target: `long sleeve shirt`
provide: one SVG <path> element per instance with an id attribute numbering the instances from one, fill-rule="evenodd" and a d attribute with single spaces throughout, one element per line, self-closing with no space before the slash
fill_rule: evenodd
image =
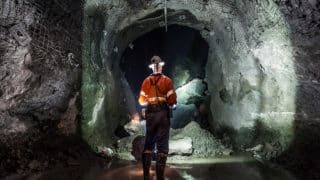
<path id="1" fill-rule="evenodd" d="M 168 77 L 164 75 L 160 74 L 154 74 L 149 76 L 143 81 L 139 97 L 139 101 L 140 105 L 156 104 L 165 102 L 166 103 L 170 105 L 173 105 L 177 103 L 177 96 L 174 90 L 174 87 L 171 79 Z"/>

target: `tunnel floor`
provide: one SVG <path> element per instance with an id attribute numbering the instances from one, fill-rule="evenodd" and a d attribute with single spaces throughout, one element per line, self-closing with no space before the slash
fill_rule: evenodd
<path id="1" fill-rule="evenodd" d="M 190 180 L 210 180 L 212 179 L 227 180 L 293 180 L 297 179 L 287 171 L 280 167 L 269 163 L 264 163 L 250 158 L 242 157 L 237 157 L 233 157 L 206 159 L 200 159 L 187 162 L 181 164 L 176 161 L 174 163 L 169 161 L 166 168 L 165 173 L 166 179 L 175 180 L 185 179 Z M 130 161 L 120 160 L 103 164 L 95 162 L 85 161 L 71 164 L 69 168 L 57 167 L 56 169 L 40 174 L 28 177 L 27 179 L 76 179 L 87 180 L 91 179 L 108 180 L 122 180 L 126 179 L 135 180 L 139 180 L 143 179 L 142 175 L 143 175 L 142 167 L 141 163 Z M 152 161 L 151 174 L 154 177 L 150 179 L 156 179 L 155 174 L 155 162 Z"/>

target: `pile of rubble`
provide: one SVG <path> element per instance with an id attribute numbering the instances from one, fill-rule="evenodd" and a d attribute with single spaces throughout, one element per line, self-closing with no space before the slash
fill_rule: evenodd
<path id="1" fill-rule="evenodd" d="M 185 156 L 192 160 L 192 158 L 202 158 L 222 156 L 228 156 L 232 154 L 232 149 L 226 147 L 216 138 L 208 130 L 202 129 L 198 123 L 194 121 L 192 121 L 183 128 L 179 129 L 171 129 L 170 133 L 169 148 L 169 155 L 173 158 L 178 158 L 182 156 Z M 116 150 L 117 154 L 120 158 L 133 160 L 134 159 L 138 159 L 141 154 L 143 148 L 144 142 L 144 137 L 141 131 L 136 131 L 140 133 L 138 133 L 128 137 L 120 139 L 117 144 L 117 148 Z"/>

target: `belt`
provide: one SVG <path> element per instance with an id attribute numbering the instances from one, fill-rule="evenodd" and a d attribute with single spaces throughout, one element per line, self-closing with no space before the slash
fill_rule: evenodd
<path id="1" fill-rule="evenodd" d="M 152 112 L 158 112 L 164 110 L 168 110 L 168 108 L 167 104 L 163 103 L 159 104 L 155 104 L 149 105 L 147 107 L 147 111 Z"/>

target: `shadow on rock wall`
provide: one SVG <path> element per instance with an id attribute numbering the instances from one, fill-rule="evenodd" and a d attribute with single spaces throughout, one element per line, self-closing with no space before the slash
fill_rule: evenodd
<path id="1" fill-rule="evenodd" d="M 287 0 L 281 2 L 280 6 L 282 12 L 285 16 L 290 26 L 291 34 L 291 39 L 294 52 L 296 74 L 298 83 L 297 85 L 296 100 L 296 114 L 294 124 L 294 132 L 295 136 L 291 145 L 277 160 L 279 163 L 287 165 L 296 172 L 304 179 L 320 179 L 320 157 L 319 153 L 320 145 L 320 113 L 319 109 L 320 103 L 320 48 L 320 2 L 311 0 L 307 1 L 300 0 L 296 1 L 291 1 Z"/>

